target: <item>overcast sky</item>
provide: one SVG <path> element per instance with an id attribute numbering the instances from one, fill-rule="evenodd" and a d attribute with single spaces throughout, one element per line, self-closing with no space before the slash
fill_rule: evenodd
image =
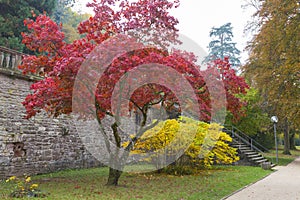
<path id="1" fill-rule="evenodd" d="M 230 22 L 232 23 L 233 31 L 234 36 L 233 41 L 237 43 L 237 48 L 241 51 L 243 51 L 245 47 L 247 42 L 252 36 L 248 34 L 244 34 L 244 28 L 247 23 L 250 19 L 253 11 L 243 9 L 242 5 L 246 4 L 244 0 L 208 0 L 204 1 L 196 0 L 182 0 L 179 8 L 174 11 L 174 15 L 178 18 L 180 22 L 179 27 L 180 32 L 186 35 L 194 40 L 203 48 L 208 51 L 207 47 L 212 38 L 208 37 L 212 27 L 219 27 L 224 24 Z M 243 53 L 242 58 L 242 62 L 247 58 L 247 54 Z"/>
<path id="2" fill-rule="evenodd" d="M 233 29 L 233 34 L 234 36 L 233 41 L 237 43 L 237 48 L 242 51 L 241 58 L 242 64 L 247 58 L 247 53 L 243 51 L 245 47 L 247 42 L 251 39 L 251 35 L 247 34 L 244 34 L 244 28 L 247 23 L 251 18 L 254 11 L 252 10 L 246 10 L 241 7 L 245 4 L 245 0 L 208 0 L 204 1 L 198 0 L 181 0 L 181 5 L 171 13 L 179 20 L 179 25 L 178 27 L 181 34 L 183 34 L 191 39 L 204 49 L 206 51 L 208 51 L 207 47 L 212 38 L 209 37 L 209 33 L 212 27 L 218 27 L 226 23 L 231 22 Z M 80 0 L 80 7 L 84 12 L 85 8 L 85 5 L 88 0 Z"/>

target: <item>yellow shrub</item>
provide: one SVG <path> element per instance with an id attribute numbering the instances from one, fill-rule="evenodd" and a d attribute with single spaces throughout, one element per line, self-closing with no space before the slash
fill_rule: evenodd
<path id="1" fill-rule="evenodd" d="M 136 154 L 149 153 L 149 157 L 145 158 L 145 160 L 155 163 L 157 168 L 159 168 L 169 160 L 176 160 L 174 164 L 181 165 L 187 165 L 205 167 L 209 167 L 214 163 L 220 163 L 229 164 L 238 161 L 239 159 L 235 148 L 230 147 L 228 143 L 232 141 L 232 138 L 227 134 L 222 131 L 222 127 L 215 123 L 210 124 L 185 117 L 181 117 L 179 120 L 172 119 L 161 122 L 153 128 L 145 132 L 142 137 L 138 139 L 131 153 Z M 123 146 L 125 146 L 129 143 L 124 143 Z M 177 155 L 181 155 L 179 159 Z"/>

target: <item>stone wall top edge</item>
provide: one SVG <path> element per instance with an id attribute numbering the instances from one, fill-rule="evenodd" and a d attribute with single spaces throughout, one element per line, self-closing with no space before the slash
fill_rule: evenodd
<path id="1" fill-rule="evenodd" d="M 24 75 L 21 71 L 11 70 L 13 69 L 1 68 L 0 66 L 0 74 L 3 74 L 10 77 L 11 78 L 16 78 L 25 80 L 33 82 L 36 81 L 42 80 L 42 77 L 41 77 L 34 75 Z"/>

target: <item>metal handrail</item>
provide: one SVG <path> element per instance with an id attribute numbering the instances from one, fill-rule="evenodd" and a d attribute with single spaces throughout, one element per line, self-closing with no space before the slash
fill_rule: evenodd
<path id="1" fill-rule="evenodd" d="M 231 125 L 225 125 L 224 128 L 225 129 L 224 132 L 231 133 L 234 141 L 235 139 L 233 138 L 236 138 L 245 144 L 251 147 L 251 149 L 256 151 L 260 153 L 260 154 L 264 156 L 265 152 L 269 152 L 270 151 L 252 138 L 242 132 L 242 131 L 235 127 Z M 274 159 L 273 158 L 269 158 L 269 160 L 272 162 L 270 163 L 274 163 Z M 260 148 L 256 147 L 259 146 Z M 229 130 L 228 128 L 229 126 Z M 255 146 L 254 144 L 255 142 Z"/>
<path id="2" fill-rule="evenodd" d="M 232 132 L 230 133 L 234 135 L 233 136 L 237 137 L 243 141 L 245 143 L 251 147 L 251 149 L 254 149 L 262 153 L 263 152 L 268 152 L 270 151 L 254 139 L 250 137 L 234 126 L 232 125 L 224 125 L 224 128 Z M 229 130 L 228 128 L 229 126 Z"/>
<path id="3" fill-rule="evenodd" d="M 238 138 L 238 140 L 240 140 L 245 144 L 250 146 L 252 151 L 253 150 L 254 150 L 262 154 L 264 152 L 262 151 L 254 145 L 249 142 L 237 134 L 236 133 L 232 133 L 235 135 L 233 136 Z"/>

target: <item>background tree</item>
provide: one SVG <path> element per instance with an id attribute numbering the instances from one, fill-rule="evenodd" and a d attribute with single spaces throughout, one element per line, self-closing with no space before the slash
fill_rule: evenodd
<path id="1" fill-rule="evenodd" d="M 240 51 L 235 47 L 236 43 L 232 42 L 233 35 L 231 23 L 228 23 L 216 28 L 214 26 L 210 32 L 210 36 L 212 40 L 209 44 L 208 49 L 209 47 L 209 53 L 205 58 L 203 62 L 205 63 L 213 61 L 217 59 L 224 59 L 225 57 L 229 57 L 229 62 L 233 68 L 237 70 L 241 65 L 241 63 L 239 59 Z"/>
<path id="2" fill-rule="evenodd" d="M 157 63 L 175 70 L 190 83 L 196 96 L 196 103 L 199 107 L 198 119 L 209 121 L 210 117 L 211 102 L 208 89 L 204 81 L 204 75 L 198 71 L 199 67 L 195 65 L 187 52 L 174 51 L 168 52 L 165 47 L 171 43 L 177 43 L 177 31 L 175 27 L 179 22 L 169 14 L 169 10 L 178 6 L 179 1 L 147 1 L 141 0 L 136 2 L 104 0 L 87 4 L 94 9 L 95 15 L 87 20 L 80 23 L 78 31 L 86 36 L 69 44 L 64 41 L 64 34 L 59 26 L 45 15 L 40 15 L 35 20 L 26 20 L 25 23 L 30 31 L 23 34 L 23 42 L 30 50 L 39 51 L 38 55 L 24 57 L 21 67 L 24 73 L 30 72 L 34 73 L 38 72 L 45 78 L 31 85 L 33 93 L 28 95 L 23 103 L 25 107 L 29 118 L 44 110 L 50 115 L 56 117 L 62 114 L 68 114 L 72 113 L 74 106 L 81 106 L 77 114 L 84 118 L 93 117 L 93 113 L 82 113 L 82 111 L 96 108 L 96 117 L 101 128 L 103 118 L 110 116 L 113 120 L 110 126 L 110 131 L 103 131 L 105 145 L 110 157 L 110 167 L 107 185 L 117 185 L 122 172 L 123 162 L 128 157 L 127 153 L 131 150 L 139 137 L 147 130 L 155 126 L 160 120 L 155 123 L 147 123 L 149 108 L 157 104 L 167 110 L 172 109 L 178 102 L 177 95 L 183 95 L 185 91 L 180 84 L 175 85 L 180 93 L 175 95 L 170 89 L 158 84 L 146 84 L 136 89 L 132 95 L 126 98 L 129 102 L 129 111 L 141 112 L 140 128 L 125 148 L 126 152 L 122 153 L 109 145 L 112 144 L 120 148 L 130 133 L 124 136 L 120 130 L 120 115 L 114 111 L 111 104 L 113 94 L 119 81 L 123 75 L 141 64 Z M 80 84 L 74 88 L 75 80 L 80 67 L 90 67 L 82 64 L 88 56 L 97 47 L 106 52 L 115 52 L 118 57 L 112 60 L 108 67 L 97 82 L 96 92 L 91 92 L 87 86 L 90 81 L 95 79 L 97 70 L 92 73 L 85 73 L 79 77 Z M 216 65 L 223 69 L 223 74 L 218 76 L 215 81 L 220 81 L 220 77 L 228 77 L 225 82 L 227 96 L 233 98 L 228 98 L 228 110 L 237 113 L 242 104 L 234 98 L 237 94 L 244 93 L 246 85 L 242 78 L 235 76 L 234 72 L 228 68 L 228 62 L 218 61 Z M 93 105 L 88 104 L 86 100 L 79 105 L 72 101 L 73 91 L 80 91 L 79 95 L 84 99 L 92 99 Z M 111 55 L 104 55 L 94 61 L 97 66 L 102 66 L 104 61 L 109 60 Z M 120 37 L 112 37 L 123 32 L 136 36 L 137 40 Z M 149 69 L 150 77 L 156 77 L 160 67 Z M 132 84 L 121 84 L 122 91 L 126 91 Z M 174 77 L 167 80 L 169 74 L 164 74 L 164 81 L 174 82 Z M 151 32 L 143 32 L 144 28 L 151 30 Z M 140 42 L 146 42 L 150 47 L 144 45 Z M 141 30 L 141 32 L 131 30 Z M 239 85 L 235 89 L 234 85 Z"/>
<path id="3" fill-rule="evenodd" d="M 245 111 L 245 115 L 241 117 L 239 121 L 233 120 L 232 114 L 228 113 L 226 120 L 226 124 L 234 126 L 249 136 L 254 139 L 268 149 L 272 149 L 274 145 L 272 124 L 271 124 L 269 116 L 266 112 L 265 107 L 261 103 L 262 99 L 258 90 L 253 87 L 247 90 L 247 94 L 239 96 L 247 103 L 244 107 Z"/>
<path id="4" fill-rule="evenodd" d="M 55 3 L 55 9 L 52 14 L 51 18 L 58 24 L 63 23 L 63 20 L 66 19 L 67 15 L 66 11 L 69 8 L 73 7 L 76 2 L 76 0 L 56 0 Z"/>
<path id="5" fill-rule="evenodd" d="M 88 19 L 92 15 L 87 13 L 83 14 L 77 13 L 78 12 L 72 10 L 71 7 L 73 6 L 65 6 L 61 5 L 61 7 L 57 8 L 51 17 L 54 21 L 58 24 L 62 23 L 62 30 L 65 34 L 65 40 L 67 43 L 71 43 L 75 40 L 80 38 L 84 36 L 82 35 L 80 35 L 77 29 L 78 26 L 80 22 L 81 22 Z"/>
<path id="6" fill-rule="evenodd" d="M 265 0 L 261 1 L 256 1 L 255 5 L 259 7 L 254 16 L 259 20 L 255 23 L 258 32 L 249 44 L 250 57 L 245 67 L 245 75 L 252 81 L 252 85 L 258 89 L 260 94 L 263 98 L 263 102 L 266 102 L 269 115 L 277 115 L 279 118 L 279 122 L 284 131 L 285 139 L 284 154 L 290 154 L 289 147 L 289 135 L 290 129 L 296 129 L 300 123 L 300 110 L 298 109 L 300 104 L 300 53 L 300 28 L 299 24 L 300 22 L 299 1 L 295 0 L 286 0 L 282 1 L 276 0 Z"/>
<path id="7" fill-rule="evenodd" d="M 32 13 L 39 14 L 45 11 L 50 15 L 55 7 L 55 0 L 16 0 L 12 1 L 8 0 L 1 0 L 0 3 L 0 45 L 13 49 L 20 51 L 23 51 L 24 44 L 23 46 L 21 42 L 22 41 L 21 32 L 27 31 L 27 28 L 23 24 L 24 19 L 28 18 L 32 18 Z"/>
<path id="8" fill-rule="evenodd" d="M 65 34 L 65 40 L 68 44 L 79 38 L 83 37 L 83 35 L 80 35 L 77 29 L 79 23 L 83 21 L 88 19 L 92 15 L 86 13 L 82 14 L 72 10 L 72 8 L 76 2 L 76 0 L 57 0 L 55 9 L 51 17 L 54 21 L 58 24 L 62 23 L 62 30 Z"/>
<path id="9" fill-rule="evenodd" d="M 232 122 L 237 122 L 246 114 L 245 111 L 244 107 L 246 106 L 246 99 L 240 98 L 247 93 L 247 89 L 249 89 L 249 87 L 244 78 L 240 76 L 237 76 L 235 71 L 232 67 L 229 60 L 231 60 L 227 57 L 224 57 L 224 59 L 217 59 L 213 61 L 207 66 L 207 70 L 203 73 L 211 73 L 211 70 L 214 69 L 218 72 L 218 75 L 215 75 L 219 81 L 220 79 L 224 84 L 225 89 L 226 93 L 227 109 L 227 115 L 230 115 L 231 117 Z M 236 95 L 239 94 L 241 95 Z"/>

